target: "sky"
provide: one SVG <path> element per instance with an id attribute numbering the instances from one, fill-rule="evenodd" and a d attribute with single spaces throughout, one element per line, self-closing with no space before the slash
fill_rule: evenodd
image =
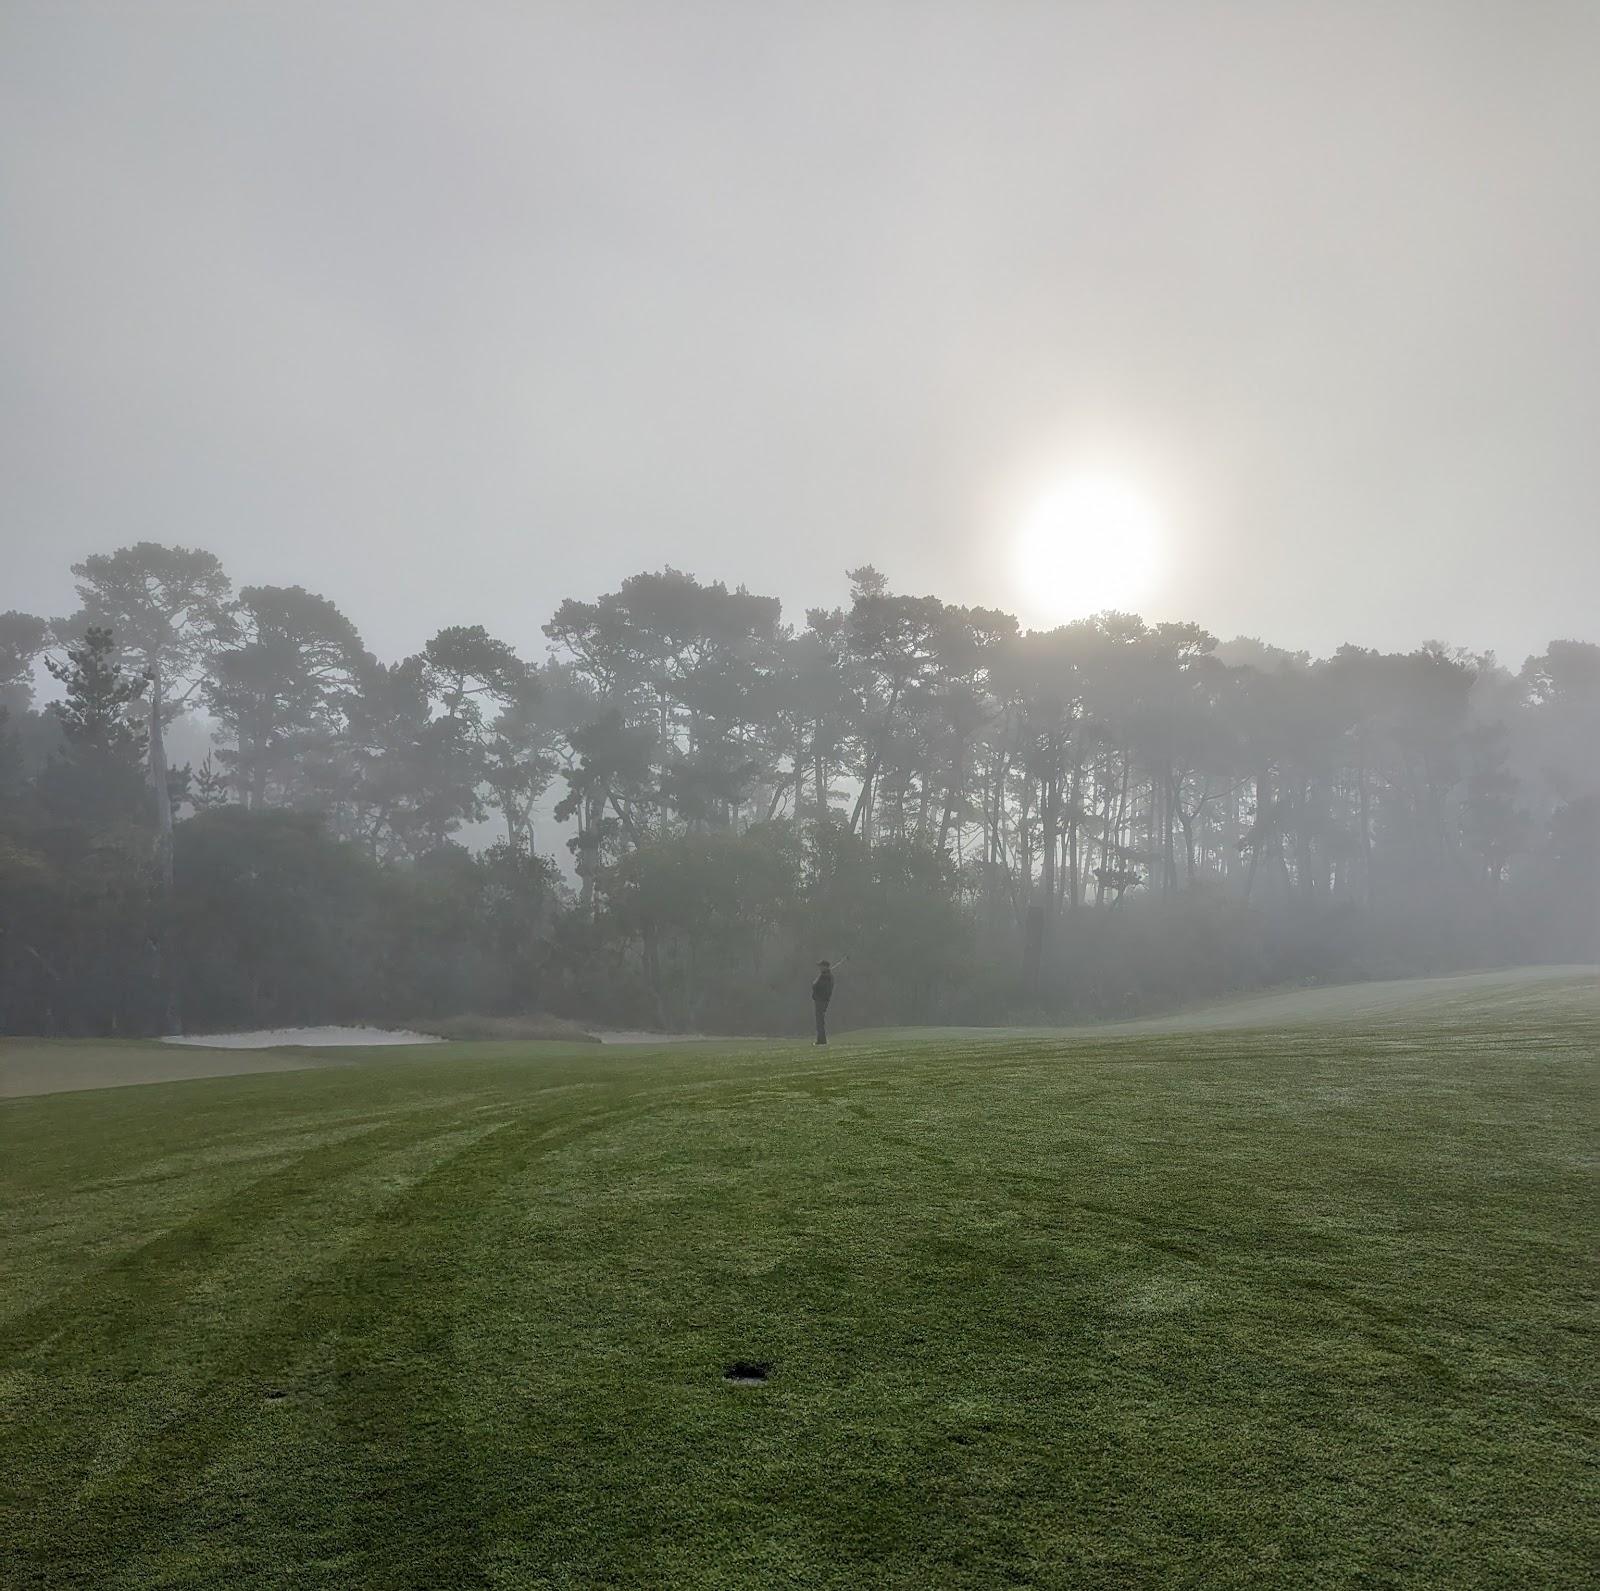
<path id="1" fill-rule="evenodd" d="M 338 601 L 381 657 L 411 652 L 442 625 L 481 623 L 535 657 L 554 605 L 666 565 L 782 597 L 787 619 L 847 600 L 846 569 L 870 561 L 900 590 L 1005 608 L 1046 626 L 1110 604 L 1324 654 L 1344 642 L 1402 650 L 1434 637 L 1516 663 L 1555 636 L 1600 636 L 1600 6 L 1588 0 L 1105 3 L 893 0 L 540 4 L 5 0 L 0 19 L 0 608 L 66 612 L 72 560 L 143 538 L 211 548 L 239 583 L 303 584 Z"/>

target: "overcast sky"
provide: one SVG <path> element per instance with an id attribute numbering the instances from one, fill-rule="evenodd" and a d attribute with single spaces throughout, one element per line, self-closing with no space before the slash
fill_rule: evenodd
<path id="1" fill-rule="evenodd" d="M 1011 543 L 1038 494 L 1081 472 L 1115 476 L 1158 510 L 1162 547 L 1141 610 L 1325 653 L 1345 639 L 1395 649 L 1435 636 L 1518 661 L 1554 634 L 1600 639 L 1600 10 L 1594 0 L 1174 3 L 726 3 L 168 4 L 5 0 L 0 9 L 0 609 L 65 610 L 73 559 L 143 537 L 213 548 L 239 582 L 303 583 L 336 599 L 382 656 L 399 655 L 444 624 L 481 622 L 534 655 L 552 606 L 664 563 L 781 596 L 788 616 L 846 598 L 845 567 L 871 560 L 900 588 L 1007 607 L 1040 624 L 1071 615 L 1079 598 L 1018 571 Z"/>

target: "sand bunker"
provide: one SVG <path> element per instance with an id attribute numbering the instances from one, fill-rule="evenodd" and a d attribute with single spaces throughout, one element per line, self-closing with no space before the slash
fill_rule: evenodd
<path id="1" fill-rule="evenodd" d="M 175 1035 L 163 1037 L 163 1043 L 218 1049 L 317 1048 L 364 1046 L 431 1044 L 441 1042 L 436 1036 L 410 1031 L 347 1026 L 272 1029 L 204 1035 Z"/>
<path id="2" fill-rule="evenodd" d="M 124 1041 L 0 1039 L 0 1099 L 64 1092 L 257 1073 L 300 1071 L 355 1065 L 356 1059 L 326 1052 L 356 1047 L 420 1045 L 441 1042 L 432 1035 L 354 1026 L 263 1030 L 241 1033 L 172 1036 L 164 1041 Z"/>

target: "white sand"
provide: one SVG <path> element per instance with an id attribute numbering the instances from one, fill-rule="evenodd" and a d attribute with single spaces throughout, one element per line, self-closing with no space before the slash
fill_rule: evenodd
<path id="1" fill-rule="evenodd" d="M 385 1030 L 367 1027 L 333 1026 L 295 1028 L 203 1035 L 167 1035 L 161 1042 L 215 1049 L 320 1048 L 336 1047 L 429 1044 L 441 1042 L 436 1036 L 402 1030 Z"/>

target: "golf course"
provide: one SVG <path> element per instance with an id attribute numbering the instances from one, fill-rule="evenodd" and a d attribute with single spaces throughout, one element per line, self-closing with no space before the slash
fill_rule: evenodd
<path id="1" fill-rule="evenodd" d="M 0 1268 L 0 1586 L 423 1588 L 1579 1587 L 1596 1564 L 1595 1139 L 1600 993 L 1593 968 L 1546 968 L 1274 994 L 1122 1028 L 844 1032 L 829 1048 L 778 1040 L 625 1046 L 468 1042 L 354 1051 L 182 1051 L 152 1042 L 0 1041 Z"/>

